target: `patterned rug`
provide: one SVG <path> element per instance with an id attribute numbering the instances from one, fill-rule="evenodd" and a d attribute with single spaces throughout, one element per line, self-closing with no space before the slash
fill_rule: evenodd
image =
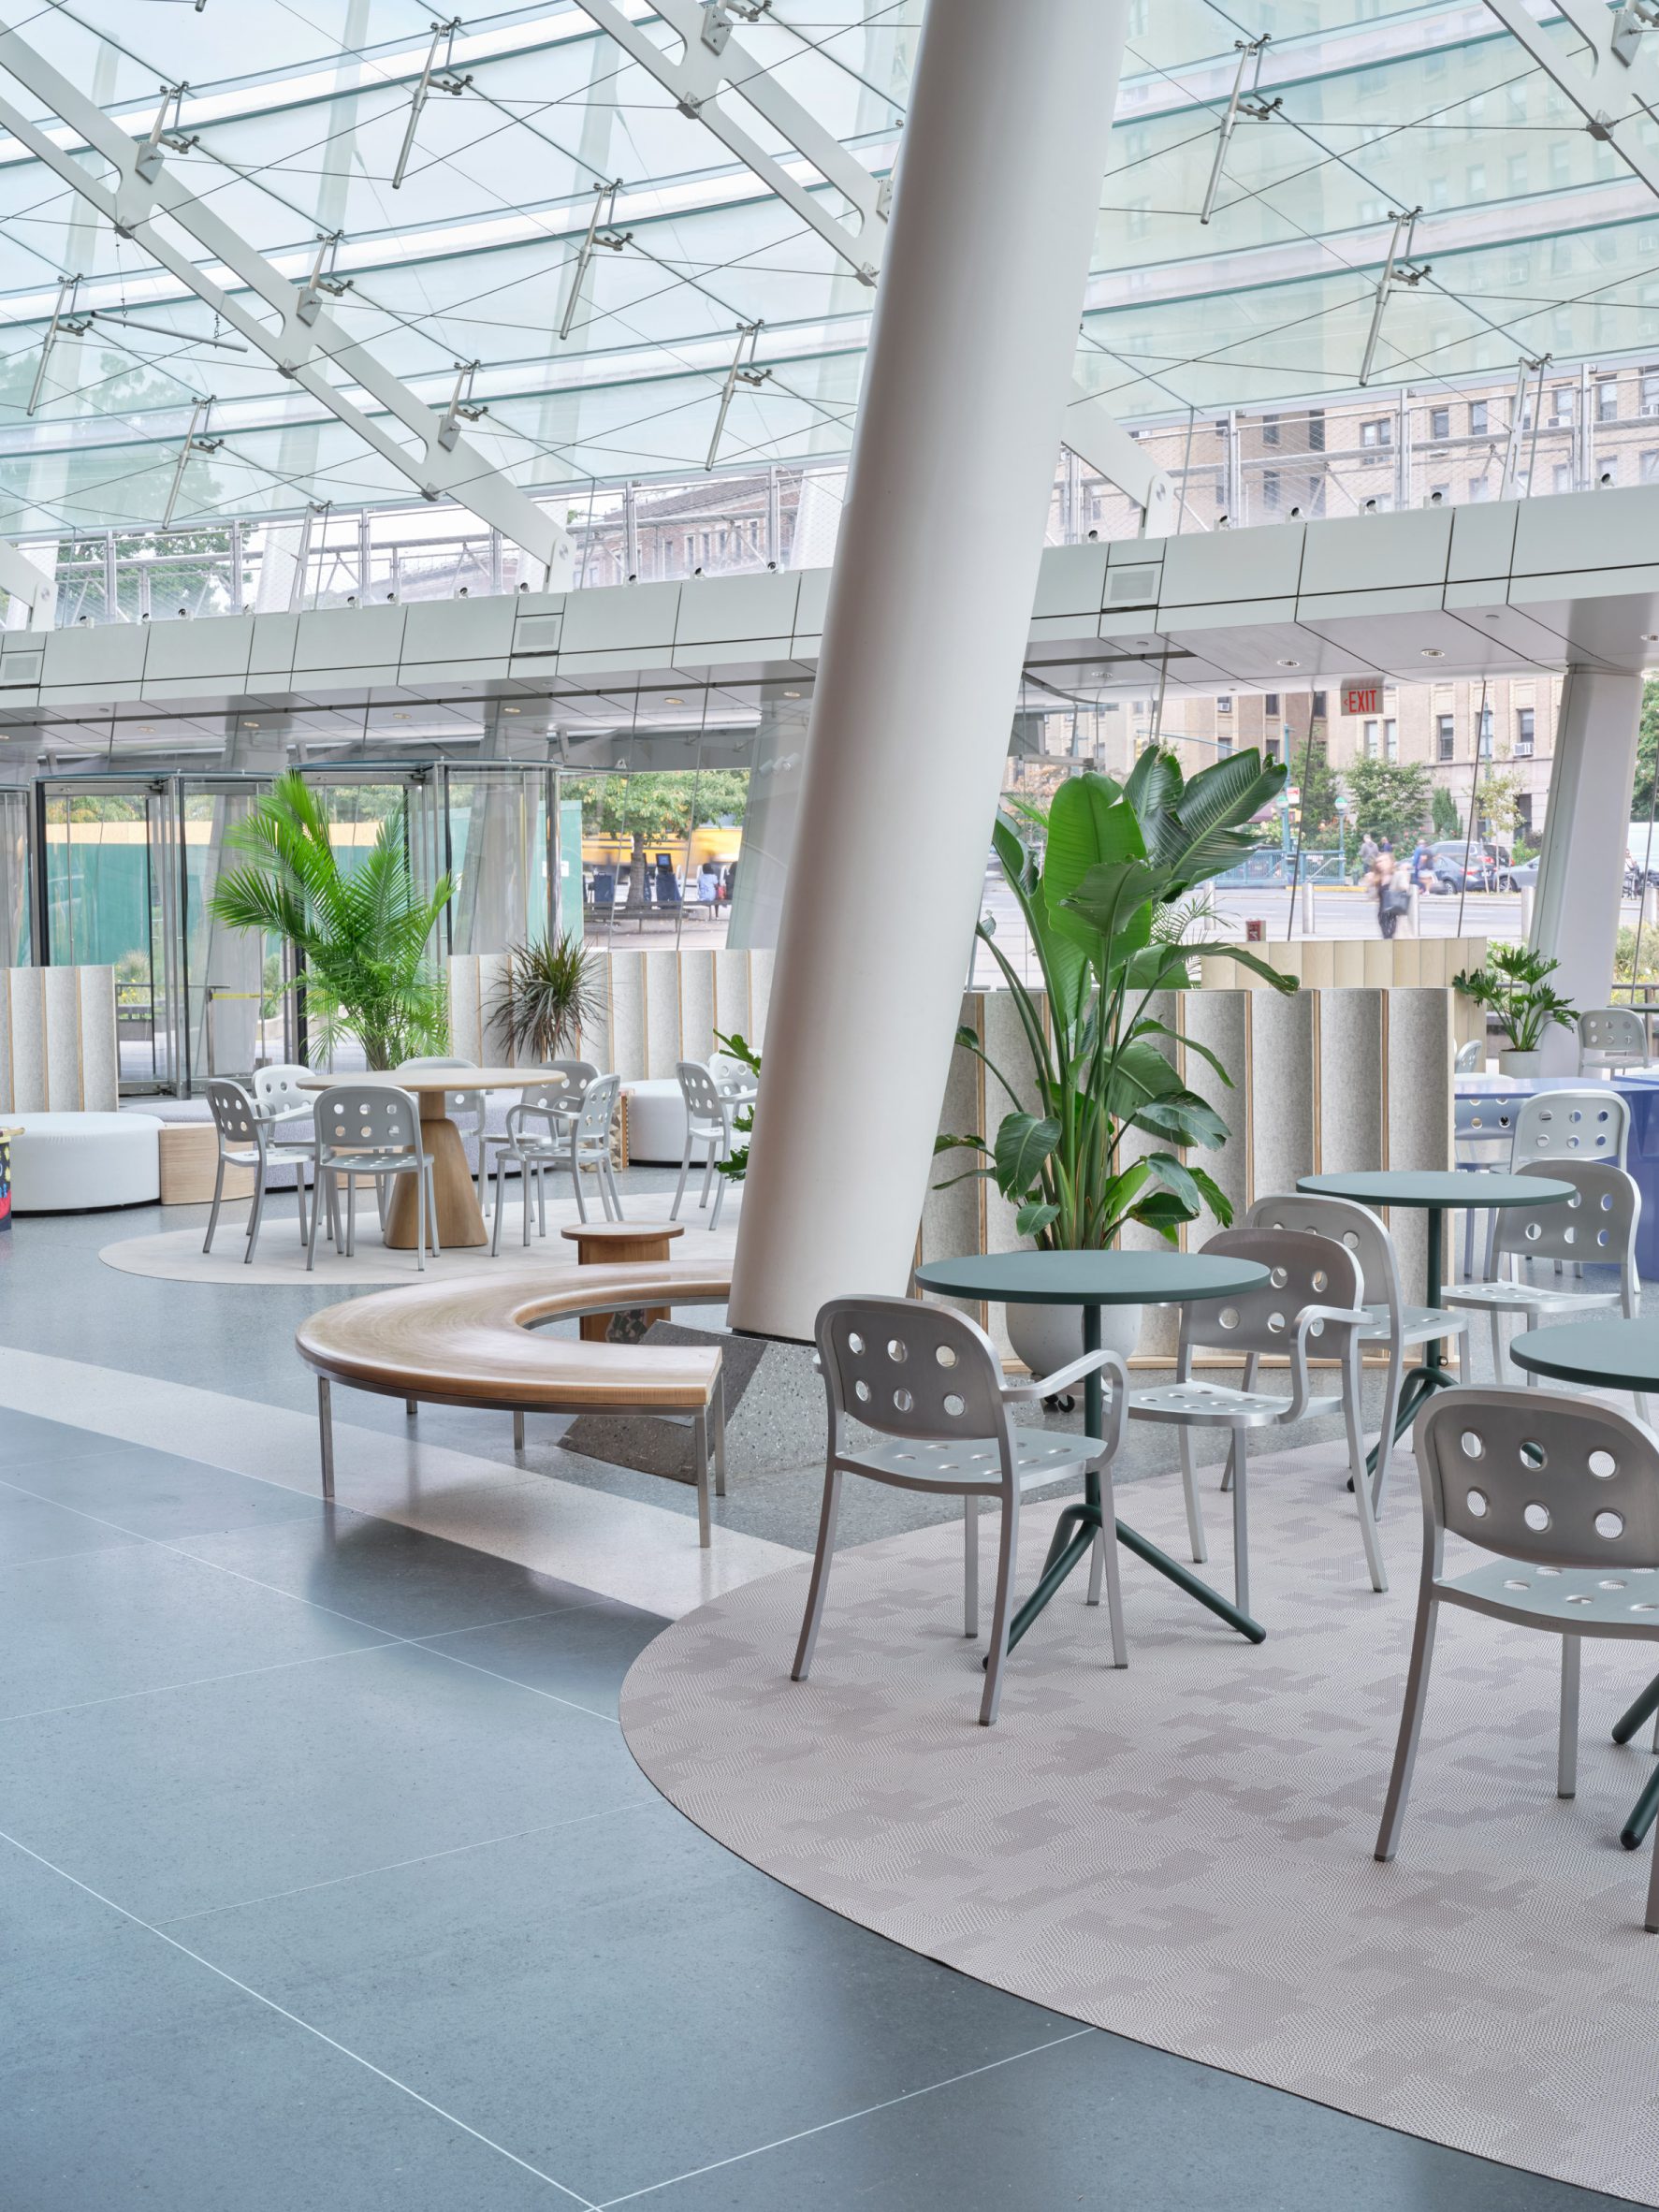
<path id="1" fill-rule="evenodd" d="M 975 1726 L 982 1650 L 961 1637 L 959 1530 L 951 1524 L 883 1540 L 838 1558 L 811 1681 L 787 1681 L 806 1586 L 805 1565 L 749 1583 L 680 1620 L 640 1656 L 623 1691 L 622 1723 L 634 1756 L 661 1791 L 706 1831 L 789 1886 L 916 1951 L 1081 2020 L 1426 2138 L 1648 2205 L 1659 2205 L 1659 1939 L 1641 1930 L 1648 1856 L 1622 1851 L 1617 1833 L 1651 1767 L 1646 1742 L 1614 1748 L 1610 1723 L 1659 1661 L 1645 1646 L 1585 1642 L 1579 1796 L 1564 1803 L 1553 1794 L 1559 1646 L 1553 1637 L 1446 1611 L 1408 1821 L 1393 1865 L 1371 1857 L 1404 1687 L 1420 1533 L 1414 1467 L 1402 1454 L 1383 1522 L 1394 1590 L 1373 1594 L 1335 1459 L 1320 1446 L 1251 1462 L 1253 1602 L 1270 1637 L 1253 1648 L 1125 1552 L 1129 1668 L 1112 1670 L 1104 1614 L 1085 1608 L 1079 1575 L 1011 1657 L 997 1727 Z M 1121 1492 L 1124 1517 L 1184 1559 L 1178 1482 L 1171 1477 Z M 1055 1506 L 1023 1515 L 1023 1580 L 1035 1579 Z M 1230 1586 L 1225 1503 L 1210 1490 L 1212 1576 Z M 989 1619 L 990 1521 L 981 1542 Z"/>

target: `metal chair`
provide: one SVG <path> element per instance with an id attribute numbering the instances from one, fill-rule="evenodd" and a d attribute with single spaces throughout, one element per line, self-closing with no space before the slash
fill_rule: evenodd
<path id="1" fill-rule="evenodd" d="M 1519 1112 L 1515 1101 L 1475 1097 L 1454 1097 L 1454 1166 L 1460 1171 L 1508 1170 Z M 1464 1212 L 1463 1271 L 1465 1277 L 1475 1273 L 1475 1244 L 1477 1218 L 1482 1238 L 1490 1237 L 1491 1215 L 1479 1215 L 1475 1208 Z M 1490 1268 L 1490 1252 L 1483 1264 Z"/>
<path id="2" fill-rule="evenodd" d="M 271 1142 L 272 1124 L 240 1084 L 224 1078 L 208 1082 L 207 1096 L 218 1137 L 218 1155 L 214 1192 L 202 1252 L 210 1254 L 218 1224 L 226 1167 L 252 1169 L 254 1175 L 253 1201 L 245 1232 L 244 1262 L 251 1264 L 255 1254 L 262 1220 L 268 1170 L 273 1166 L 294 1166 L 300 1240 L 307 1242 L 307 1210 L 304 1168 L 313 1161 L 314 1147 L 310 1144 L 286 1146 Z"/>
<path id="3" fill-rule="evenodd" d="M 1454 1056 L 1454 1073 L 1471 1073 L 1482 1071 L 1485 1064 L 1485 1047 L 1483 1039 L 1469 1040 L 1458 1049 Z"/>
<path id="4" fill-rule="evenodd" d="M 620 1092 L 621 1077 L 613 1073 L 589 1083 L 574 1116 L 566 1116 L 563 1128 L 556 1136 L 558 1164 L 569 1166 L 581 1221 L 588 1221 L 582 1176 L 585 1166 L 595 1171 L 604 1218 L 621 1221 L 624 1216 L 611 1156 L 611 1131 Z"/>
<path id="5" fill-rule="evenodd" d="M 932 1495 L 961 1495 L 965 1502 L 964 1634 L 978 1634 L 977 1512 L 982 1498 L 999 1502 L 1001 1517 L 994 1615 L 978 1722 L 987 1727 L 997 1719 L 1006 1658 L 1022 1495 L 1091 1468 L 1099 1476 L 1106 1528 L 1113 1520 L 1111 1463 L 1122 1440 L 1128 1374 L 1118 1354 L 1105 1350 L 1084 1356 L 1040 1381 L 1005 1386 L 996 1347 L 977 1324 L 953 1309 L 907 1299 L 845 1298 L 828 1302 L 817 1316 L 816 1338 L 831 1416 L 822 1506 L 806 1610 L 792 1672 L 794 1681 L 807 1679 L 821 1625 L 844 1474 Z M 1104 1439 L 1012 1424 L 1009 1409 L 1069 1389 L 1098 1368 L 1111 1388 Z M 1127 1665 L 1115 1544 L 1101 1538 L 1093 1554 L 1088 1603 L 1099 1604 L 1102 1578 L 1108 1594 L 1113 1665 Z M 875 1435 L 851 1440 L 849 1420 Z"/>
<path id="6" fill-rule="evenodd" d="M 253 1096 L 257 1109 L 266 1121 L 279 1123 L 309 1118 L 313 1111 L 314 1093 L 301 1086 L 312 1079 L 312 1070 L 300 1064 L 277 1064 L 255 1070 L 253 1078 Z"/>
<path id="7" fill-rule="evenodd" d="M 1346 1427 L 1349 1466 L 1371 1582 L 1377 1593 L 1388 1588 L 1361 1429 L 1360 1333 L 1374 1318 L 1362 1309 L 1361 1267 L 1353 1251 L 1320 1233 L 1253 1227 L 1221 1230 L 1203 1244 L 1204 1253 L 1257 1261 L 1270 1270 L 1269 1284 L 1223 1301 L 1195 1301 L 1183 1307 L 1174 1383 L 1130 1391 L 1128 1417 L 1175 1425 L 1180 1433 L 1181 1467 L 1193 1559 L 1201 1564 L 1208 1556 L 1192 1455 L 1191 1431 L 1217 1427 L 1230 1433 L 1225 1484 L 1232 1492 L 1235 1599 L 1240 1610 L 1249 1611 L 1245 1439 L 1252 1430 L 1288 1427 L 1306 1418 L 1341 1409 Z M 1246 1354 L 1244 1388 L 1193 1378 L 1192 1356 L 1197 1348 L 1224 1348 Z M 1253 1388 L 1259 1357 L 1266 1353 L 1286 1355 L 1289 1366 L 1290 1396 L 1263 1393 Z M 1310 1349 L 1341 1361 L 1342 1384 L 1336 1396 L 1311 1393 L 1307 1363 Z"/>
<path id="8" fill-rule="evenodd" d="M 1447 1309 L 1408 1303 L 1404 1298 L 1397 1252 L 1390 1231 L 1378 1215 L 1357 1201 L 1296 1193 L 1257 1201 L 1245 1215 L 1245 1227 L 1276 1230 L 1288 1230 L 1323 1236 L 1340 1244 L 1352 1254 L 1360 1272 L 1359 1303 L 1367 1317 L 1366 1326 L 1356 1332 L 1361 1356 L 1366 1347 L 1385 1347 L 1390 1356 L 1378 1439 L 1393 1439 L 1408 1351 L 1431 1343 L 1466 1335 L 1469 1324 L 1465 1316 Z M 1379 1451 L 1373 1487 L 1373 1506 L 1380 1511 L 1391 1448 L 1386 1441 Z M 1253 1357 L 1246 1364 L 1245 1388 L 1254 1388 L 1258 1361 Z"/>
<path id="9" fill-rule="evenodd" d="M 381 1191 L 386 1179 L 411 1173 L 416 1181 L 416 1267 L 424 1273 L 427 1243 L 436 1256 L 440 1250 L 431 1158 L 424 1152 L 417 1101 L 411 1094 L 380 1083 L 334 1084 L 317 1097 L 314 1107 L 316 1194 L 312 1209 L 306 1269 L 313 1269 L 321 1193 L 327 1186 L 331 1215 L 338 1221 L 338 1183 L 343 1174 L 346 1184 L 346 1215 L 342 1247 L 345 1258 L 355 1255 L 356 1179 L 369 1175 Z M 341 1230 L 336 1227 L 337 1249 L 341 1249 Z"/>
<path id="10" fill-rule="evenodd" d="M 545 1174 L 547 1168 L 560 1169 L 569 1164 L 573 1132 L 586 1095 L 600 1079 L 586 1063 L 559 1063 L 546 1080 L 527 1085 L 517 1103 L 507 1112 L 504 1136 L 497 1140 L 495 1220 L 492 1235 L 492 1256 L 499 1253 L 507 1163 L 517 1164 L 522 1189 L 524 1245 L 530 1243 L 532 1177 L 539 1234 L 546 1236 Z M 602 1201 L 608 1198 L 602 1176 Z M 577 1201 L 583 1204 L 578 1177 Z"/>
<path id="11" fill-rule="evenodd" d="M 695 1144 L 706 1146 L 706 1165 L 699 1207 L 707 1207 L 710 1186 L 718 1181 L 714 1205 L 707 1226 L 711 1231 L 718 1228 L 727 1178 L 716 1175 L 716 1162 L 729 1158 L 732 1146 L 732 1119 L 737 1101 L 720 1087 L 707 1065 L 688 1060 L 677 1062 L 677 1073 L 686 1112 L 686 1134 L 678 1181 L 670 1217 L 678 1220 Z"/>
<path id="12" fill-rule="evenodd" d="M 1535 1093 L 1521 1102 L 1516 1120 L 1509 1165 L 1513 1171 L 1532 1162 L 1570 1157 L 1611 1161 L 1622 1169 L 1625 1167 L 1631 1117 L 1628 1100 L 1607 1084 L 1577 1089 Z"/>
<path id="13" fill-rule="evenodd" d="M 1556 1784 L 1558 1796 L 1570 1799 L 1576 1791 L 1580 1641 L 1584 1636 L 1659 1641 L 1659 1439 L 1645 1426 L 1602 1405 L 1520 1390 L 1463 1388 L 1433 1400 L 1416 1422 L 1415 1442 L 1423 1502 L 1424 1542 L 1417 1614 L 1400 1728 L 1375 1851 L 1377 1860 L 1391 1861 L 1398 1845 L 1418 1750 L 1440 1607 L 1446 1605 L 1562 1637 L 1562 1662 Z M 1448 1579 L 1443 1562 L 1447 1532 L 1491 1556 L 1471 1571 Z M 1659 1933 L 1659 1841 L 1656 1838 L 1644 1918 L 1647 1930 Z"/>
<path id="14" fill-rule="evenodd" d="M 1613 1006 L 1585 1011 L 1578 1016 L 1579 1072 L 1604 1070 L 1609 1074 L 1623 1067 L 1644 1067 L 1648 1058 L 1648 1038 L 1644 1018 L 1628 1007 Z"/>
<path id="15" fill-rule="evenodd" d="M 1494 1269 L 1510 1262 L 1511 1273 L 1488 1282 L 1458 1284 L 1446 1292 L 1448 1304 L 1489 1315 L 1495 1384 L 1503 1382 L 1503 1315 L 1520 1315 L 1530 1330 L 1547 1320 L 1568 1321 L 1616 1306 L 1626 1318 L 1634 1317 L 1640 1289 L 1635 1247 L 1641 1201 L 1639 1187 L 1626 1171 L 1607 1161 L 1555 1157 L 1523 1163 L 1519 1174 L 1574 1186 L 1572 1200 L 1500 1209 L 1494 1237 Z M 1541 1262 L 1617 1267 L 1619 1287 L 1604 1289 L 1566 1288 L 1528 1279 L 1526 1267 Z M 1646 1399 L 1637 1398 L 1637 1410 L 1647 1419 Z M 1536 1389 L 1538 1379 L 1529 1372 L 1526 1382 Z"/>
<path id="16" fill-rule="evenodd" d="M 476 1163 L 474 1179 L 481 1205 L 487 1200 L 486 1144 L 487 1097 L 484 1092 L 460 1089 L 444 1092 L 445 1115 L 460 1128 L 464 1142 L 469 1135 L 476 1141 Z M 479 1063 L 463 1058 L 440 1056 L 424 1056 L 408 1058 L 392 1071 L 394 1078 L 408 1073 L 476 1068 Z M 470 1117 L 464 1125 L 461 1116 Z"/>

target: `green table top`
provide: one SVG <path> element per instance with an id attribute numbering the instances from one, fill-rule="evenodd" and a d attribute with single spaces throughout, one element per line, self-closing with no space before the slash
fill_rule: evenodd
<path id="1" fill-rule="evenodd" d="M 1268 1269 L 1253 1261 L 1179 1252 L 1065 1251 L 1023 1250 L 997 1255 L 975 1255 L 927 1263 L 915 1271 L 916 1283 L 932 1291 L 995 1302 L 1101 1305 L 1127 1303 L 1165 1304 L 1230 1295 L 1259 1287 L 1269 1281 Z"/>
<path id="2" fill-rule="evenodd" d="M 1372 1171 L 1299 1177 L 1296 1188 L 1304 1193 L 1342 1198 L 1368 1205 L 1389 1205 L 1422 1209 L 1453 1208 L 1485 1209 L 1564 1201 L 1574 1196 L 1573 1186 L 1542 1177 L 1463 1171 Z"/>
<path id="3" fill-rule="evenodd" d="M 1659 1390 L 1659 1322 L 1616 1317 L 1531 1331 L 1516 1336 L 1510 1346 L 1511 1357 L 1524 1368 L 1564 1380 L 1628 1389 L 1640 1392 Z"/>

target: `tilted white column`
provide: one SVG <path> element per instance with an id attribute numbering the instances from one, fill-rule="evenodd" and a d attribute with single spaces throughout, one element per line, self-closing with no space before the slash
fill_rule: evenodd
<path id="1" fill-rule="evenodd" d="M 1643 687 L 1642 676 L 1573 668 L 1568 672 L 1560 708 L 1531 939 L 1532 945 L 1561 960 L 1556 986 L 1581 1010 L 1607 1004 L 1613 970 Z M 1577 1069 L 1577 1039 L 1559 1026 L 1545 1034 L 1545 1072 L 1569 1072 Z"/>
<path id="2" fill-rule="evenodd" d="M 729 1312 L 735 1328 L 808 1339 L 819 1304 L 834 1294 L 906 1289 L 1003 772 L 1095 230 L 1124 33 L 1127 0 L 932 0 L 922 34 L 821 655 L 800 820 L 764 1036 L 763 1089 Z"/>

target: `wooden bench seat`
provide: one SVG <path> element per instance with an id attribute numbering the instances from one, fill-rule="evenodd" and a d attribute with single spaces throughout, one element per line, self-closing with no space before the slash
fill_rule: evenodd
<path id="1" fill-rule="evenodd" d="M 660 1414 L 689 1417 L 695 1450 L 700 1545 L 709 1544 L 709 1462 L 712 1444 L 716 1494 L 724 1495 L 724 1419 L 719 1348 L 586 1342 L 546 1333 L 542 1324 L 599 1313 L 727 1302 L 730 1287 L 729 1262 L 719 1266 L 636 1262 L 584 1268 L 552 1276 L 546 1267 L 512 1269 L 455 1282 L 418 1283 L 341 1302 L 311 1317 L 297 1330 L 296 1348 L 317 1375 L 323 1496 L 334 1497 L 331 1384 L 402 1398 L 412 1415 L 419 1402 L 513 1411 L 516 1445 L 522 1447 L 524 1412 Z"/>

